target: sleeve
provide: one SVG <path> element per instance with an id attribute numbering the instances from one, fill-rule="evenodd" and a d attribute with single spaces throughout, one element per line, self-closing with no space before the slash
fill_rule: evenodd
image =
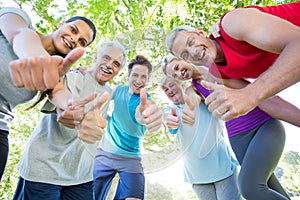
<path id="1" fill-rule="evenodd" d="M 150 94 L 148 93 L 146 93 L 146 95 L 148 100 L 153 100 Z"/>
<path id="2" fill-rule="evenodd" d="M 43 106 L 42 105 L 41 112 L 44 113 L 48 114 L 55 113 L 56 113 L 56 106 L 49 101 L 49 99 L 47 99 Z"/>
<path id="3" fill-rule="evenodd" d="M 34 29 L 32 25 L 32 23 L 27 13 L 21 9 L 12 7 L 6 7 L 0 10 L 0 16 L 1 16 L 7 13 L 13 13 L 17 14 L 22 17 L 25 21 L 29 28 Z"/>
<path id="4" fill-rule="evenodd" d="M 177 134 L 178 130 L 178 128 L 176 129 L 169 129 L 169 132 L 172 134 Z"/>

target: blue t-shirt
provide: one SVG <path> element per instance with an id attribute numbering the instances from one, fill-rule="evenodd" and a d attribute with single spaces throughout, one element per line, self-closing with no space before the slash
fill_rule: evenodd
<path id="1" fill-rule="evenodd" d="M 108 122 L 107 128 L 103 138 L 102 139 L 100 147 L 105 151 L 116 154 L 128 157 L 140 157 L 140 140 L 144 134 L 146 130 L 146 126 L 138 123 L 135 119 L 135 111 L 137 107 L 140 103 L 140 94 L 131 94 L 129 91 L 129 86 L 122 85 L 117 87 L 114 93 L 114 109 L 111 117 Z M 151 99 L 149 93 L 146 98 Z"/>
<path id="2" fill-rule="evenodd" d="M 194 125 L 192 127 L 184 124 L 180 121 L 178 129 L 172 129 L 173 134 L 177 133 L 177 137 L 182 151 L 184 166 L 184 177 L 185 181 L 194 184 L 201 184 L 212 183 L 226 178 L 232 175 L 238 163 L 233 157 L 229 146 L 226 142 L 223 133 L 223 122 L 218 118 L 212 116 L 207 107 L 202 101 L 196 109 L 196 116 Z M 184 105 L 175 105 L 178 116 L 180 116 Z M 170 112 L 171 107 L 167 107 L 164 112 Z"/>

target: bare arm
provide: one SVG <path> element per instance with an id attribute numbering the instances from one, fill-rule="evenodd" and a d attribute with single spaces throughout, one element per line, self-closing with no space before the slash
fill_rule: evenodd
<path id="1" fill-rule="evenodd" d="M 300 58 L 298 55 L 300 51 L 300 28 L 286 21 L 270 15 L 260 12 L 256 9 L 245 8 L 243 9 L 237 9 L 225 15 L 222 25 L 226 33 L 238 40 L 245 41 L 260 49 L 275 53 L 280 53 L 280 56 L 266 72 L 262 74 L 251 84 L 242 89 L 234 90 L 226 89 L 226 100 L 224 101 L 217 97 L 218 94 L 211 96 L 206 102 L 212 110 L 222 107 L 226 112 L 222 113 L 222 119 L 228 120 L 241 115 L 245 114 L 265 100 L 300 80 Z M 217 90 L 218 86 L 213 86 L 207 89 Z M 251 98 L 248 98 L 250 94 Z"/>
<path id="2" fill-rule="evenodd" d="M 198 92 L 196 88 L 193 87 L 195 86 L 190 85 L 192 86 L 187 87 L 184 92 L 189 98 L 194 105 L 199 105 L 201 101 L 201 99 L 204 99 L 201 93 Z"/>
<path id="3" fill-rule="evenodd" d="M 72 100 L 72 95 L 70 91 L 64 88 L 64 78 L 60 78 L 60 81 L 56 86 L 51 92 L 49 95 L 49 100 L 58 108 L 62 110 L 67 110 L 68 108 L 68 102 L 71 98 Z"/>
<path id="4" fill-rule="evenodd" d="M 0 28 L 3 34 L 7 39 L 13 47 L 14 51 L 19 58 L 24 58 L 37 55 L 49 55 L 47 51 L 44 48 L 41 42 L 41 40 L 37 33 L 33 30 L 29 29 L 25 21 L 22 17 L 17 14 L 13 13 L 6 13 L 0 17 Z"/>
<path id="5" fill-rule="evenodd" d="M 278 96 L 275 96 L 261 103 L 259 106 L 260 109 L 267 113 L 274 118 L 276 118 L 282 120 L 298 127 L 300 127 L 300 109 Z"/>

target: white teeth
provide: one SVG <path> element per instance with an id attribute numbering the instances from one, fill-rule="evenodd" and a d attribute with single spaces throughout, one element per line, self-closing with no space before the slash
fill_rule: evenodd
<path id="1" fill-rule="evenodd" d="M 138 85 L 134 84 L 135 87 L 138 88 L 142 88 L 144 86 L 142 85 Z"/>
<path id="2" fill-rule="evenodd" d="M 71 48 L 72 47 L 70 43 L 69 44 L 68 40 L 66 40 L 65 38 L 63 39 L 65 43 L 66 43 L 69 48 Z"/>
<path id="3" fill-rule="evenodd" d="M 111 69 L 110 71 L 105 65 L 101 65 L 100 67 L 102 71 L 108 74 L 112 74 L 113 73 Z"/>
<path id="4" fill-rule="evenodd" d="M 183 69 L 182 76 L 184 79 L 185 77 L 187 72 L 186 68 L 184 71 Z"/>

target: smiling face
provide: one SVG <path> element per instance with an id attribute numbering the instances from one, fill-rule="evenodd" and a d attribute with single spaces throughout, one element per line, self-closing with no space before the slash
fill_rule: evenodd
<path id="1" fill-rule="evenodd" d="M 176 79 L 183 80 L 188 80 L 192 78 L 193 78 L 194 68 L 192 65 L 185 61 L 181 59 L 172 59 L 168 64 L 167 62 L 166 69 L 166 75 L 172 77 Z"/>
<path id="2" fill-rule="evenodd" d="M 82 20 L 77 20 L 67 23 L 63 23 L 56 32 L 54 32 L 52 37 L 53 41 L 53 44 L 57 52 L 59 52 L 63 54 L 68 54 L 73 48 L 81 46 L 81 47 L 85 47 L 87 46 L 92 42 L 93 38 L 93 31 L 89 25 L 85 22 Z"/>
<path id="3" fill-rule="evenodd" d="M 91 74 L 97 82 L 101 85 L 103 85 L 117 75 L 118 73 L 122 68 L 124 64 L 124 56 L 123 52 L 116 48 L 112 46 L 110 46 L 103 49 L 103 47 L 97 56 L 97 59 L 93 69 L 92 68 Z"/>
<path id="4" fill-rule="evenodd" d="M 139 64 L 134 64 L 130 72 L 129 77 L 129 83 L 130 91 L 135 94 L 139 94 L 141 89 L 145 87 L 149 79 L 149 70 L 147 66 Z"/>
<path id="5" fill-rule="evenodd" d="M 184 101 L 183 94 L 183 90 L 179 83 L 178 83 L 170 78 L 166 80 L 162 87 L 163 90 L 167 96 L 174 104 L 178 105 L 186 103 Z"/>
<path id="6" fill-rule="evenodd" d="M 194 32 L 188 32 L 184 30 L 180 30 L 177 34 L 172 44 L 172 51 L 176 56 L 181 58 L 196 65 L 209 65 L 213 63 L 215 59 L 217 50 L 216 47 L 212 41 L 204 36 L 203 34 L 199 34 Z"/>

